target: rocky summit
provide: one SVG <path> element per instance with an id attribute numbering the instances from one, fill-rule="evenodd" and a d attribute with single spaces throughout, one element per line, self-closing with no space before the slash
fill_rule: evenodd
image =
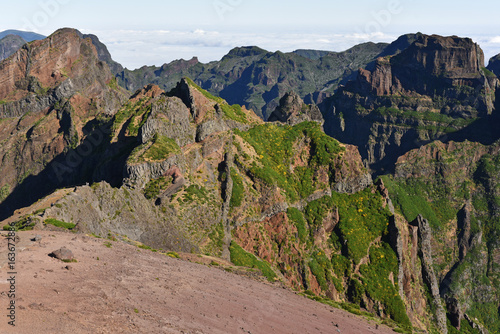
<path id="1" fill-rule="evenodd" d="M 500 331 L 500 195 L 499 191 L 500 159 L 497 55 L 485 68 L 483 51 L 472 39 L 408 33 L 390 44 L 364 43 L 342 53 L 310 50 L 273 54 L 257 47 L 234 48 L 221 61 L 203 65 L 196 58 L 130 71 L 113 61 L 105 45 L 95 35 L 84 35 L 73 29 L 61 29 L 44 39 L 27 42 L 10 35 L 0 41 L 5 58 L 0 64 L 0 217 L 6 238 L 14 232 L 24 273 L 17 289 L 30 292 L 18 300 L 20 315 L 50 319 L 45 322 L 26 321 L 23 332 L 35 329 L 40 333 L 97 331 L 120 332 L 302 332 L 494 333 Z M 81 308 L 72 307 L 71 300 L 82 300 Z M 2 276 L 9 271 L 0 258 Z"/>

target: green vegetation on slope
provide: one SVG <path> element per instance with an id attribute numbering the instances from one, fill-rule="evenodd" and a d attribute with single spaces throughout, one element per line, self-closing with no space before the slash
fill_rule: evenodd
<path id="1" fill-rule="evenodd" d="M 7 198 L 10 193 L 10 186 L 11 185 L 7 184 L 0 188 L 0 202 L 1 202 Z"/>
<path id="2" fill-rule="evenodd" d="M 210 233 L 208 234 L 209 240 L 208 244 L 203 248 L 207 255 L 212 254 L 219 257 L 222 255 L 222 251 L 224 243 L 224 226 L 222 222 L 212 226 Z"/>
<path id="3" fill-rule="evenodd" d="M 414 156 L 410 162 L 414 170 L 441 171 L 420 176 L 411 176 L 407 178 L 398 178 L 387 176 L 382 177 L 396 208 L 408 221 L 412 221 L 418 214 L 422 214 L 431 224 L 433 232 L 433 253 L 435 267 L 438 272 L 453 269 L 448 274 L 450 283 L 445 285 L 447 294 L 451 294 L 467 306 L 463 311 L 493 332 L 500 331 L 500 318 L 496 301 L 500 296 L 500 266 L 494 261 L 494 254 L 498 254 L 500 231 L 500 219 L 497 212 L 500 207 L 500 155 L 484 154 L 476 164 L 472 158 L 477 153 L 488 151 L 478 143 L 454 143 L 455 149 L 450 150 L 443 146 L 439 151 L 439 158 L 422 156 Z M 450 242 L 458 246 L 461 231 L 459 223 L 462 215 L 458 213 L 470 199 L 472 205 L 469 215 L 470 230 L 469 245 L 465 258 L 460 262 L 457 253 L 450 249 Z M 476 333 L 465 321 L 460 331 L 448 325 L 450 333 Z M 450 241 L 449 228 L 457 228 Z"/>
<path id="4" fill-rule="evenodd" d="M 147 199 L 152 199 L 158 197 L 161 191 L 165 190 L 171 183 L 172 181 L 172 177 L 167 177 L 163 176 L 157 179 L 154 179 L 147 183 L 143 190 L 144 194 Z"/>
<path id="5" fill-rule="evenodd" d="M 255 268 L 259 269 L 266 278 L 271 282 L 275 281 L 276 275 L 268 263 L 259 259 L 252 254 L 247 252 L 236 243 L 232 242 L 230 246 L 230 252 L 231 262 L 238 266 L 243 266 L 251 268 Z"/>
<path id="6" fill-rule="evenodd" d="M 411 329 L 411 324 L 407 315 L 404 303 L 399 296 L 397 285 L 393 285 L 389 278 L 391 272 L 395 278 L 398 271 L 398 261 L 396 255 L 388 243 L 383 242 L 380 246 L 371 248 L 369 253 L 370 265 L 364 264 L 360 266 L 360 272 L 362 276 L 363 287 L 367 293 L 372 299 L 381 301 L 386 308 L 386 312 L 390 314 L 392 318 L 406 329 Z"/>
<path id="7" fill-rule="evenodd" d="M 287 211 L 287 215 L 289 219 L 293 222 L 298 232 L 298 237 L 301 243 L 305 243 L 308 237 L 308 232 L 305 219 L 304 218 L 302 212 L 295 208 L 288 208 Z"/>
<path id="8" fill-rule="evenodd" d="M 334 193 L 331 197 L 327 196 L 311 202 L 305 207 L 304 212 L 311 232 L 320 225 L 327 214 L 334 207 L 338 208 L 340 220 L 338 227 L 338 233 L 332 236 L 334 242 L 338 245 L 341 243 L 346 246 L 348 252 L 348 256 L 356 265 L 366 254 L 371 242 L 382 235 L 386 231 L 391 213 L 386 209 L 382 209 L 382 200 L 380 196 L 372 194 L 370 187 L 365 190 L 352 195 Z"/>
<path id="9" fill-rule="evenodd" d="M 164 136 L 160 135 L 156 133 L 149 143 L 143 144 L 135 148 L 130 155 L 128 161 L 134 163 L 138 163 L 147 161 L 149 162 L 162 161 L 168 158 L 173 155 L 178 154 L 181 152 L 180 148 L 174 139 Z"/>
<path id="10" fill-rule="evenodd" d="M 3 230 L 8 231 L 12 230 L 17 231 L 23 231 L 32 230 L 36 223 L 35 221 L 31 220 L 27 217 L 25 217 L 9 225 L 5 225 L 3 226 Z"/>
<path id="11" fill-rule="evenodd" d="M 293 172 L 290 167 L 293 163 L 292 158 L 296 153 L 296 146 L 298 141 L 307 138 L 310 142 L 311 151 L 307 169 L 311 170 L 321 166 L 328 166 L 335 163 L 336 159 L 344 150 L 337 141 L 322 132 L 318 123 L 314 122 L 305 122 L 294 126 L 269 124 L 258 125 L 246 132 L 235 130 L 236 134 L 240 136 L 254 148 L 258 156 L 258 163 L 254 161 L 250 169 L 250 174 L 269 185 L 276 185 L 285 191 L 287 198 L 292 201 L 296 201 L 300 197 L 306 197 L 318 188 L 325 187 L 314 179 L 314 175 L 304 168 L 298 168 Z"/>
<path id="12" fill-rule="evenodd" d="M 177 154 L 181 151 L 174 139 L 156 134 L 153 138 L 153 144 L 143 153 L 142 157 L 151 161 L 160 161 L 165 159 L 172 154 Z"/>
<path id="13" fill-rule="evenodd" d="M 196 200 L 196 202 L 201 204 L 205 204 L 210 200 L 209 195 L 205 187 L 193 184 L 188 187 L 184 190 L 185 192 L 183 196 L 182 197 L 182 202 L 184 203 L 188 203 L 192 202 Z"/>
<path id="14" fill-rule="evenodd" d="M 420 125 L 416 126 L 417 129 L 431 131 L 435 131 L 447 133 L 452 133 L 472 123 L 478 119 L 476 118 L 454 118 L 450 116 L 436 112 L 426 111 L 422 112 L 416 111 L 401 110 L 394 107 L 379 107 L 374 112 L 375 115 L 384 116 L 384 117 L 391 116 L 398 118 L 397 124 L 401 125 L 401 119 L 406 119 L 418 121 L 431 122 L 436 124 Z M 358 108 L 362 108 L 360 105 Z"/>
<path id="15" fill-rule="evenodd" d="M 442 229 L 443 222 L 453 219 L 456 215 L 459 209 L 456 204 L 450 206 L 450 197 L 461 201 L 462 206 L 466 195 L 462 188 L 455 192 L 444 184 L 435 185 L 415 178 L 396 180 L 387 176 L 382 176 L 384 183 L 388 189 L 396 209 L 401 212 L 407 221 L 411 222 L 420 214 L 428 220 L 432 228 L 438 230 Z"/>
<path id="16" fill-rule="evenodd" d="M 189 78 L 185 78 L 189 85 L 196 89 L 200 92 L 207 98 L 211 100 L 216 101 L 219 105 L 226 118 L 245 124 L 249 123 L 248 122 L 247 116 L 243 111 L 241 106 L 237 104 L 230 106 L 224 99 L 215 96 L 200 87 Z"/>
<path id="17" fill-rule="evenodd" d="M 239 207 L 242 203 L 244 195 L 244 191 L 245 191 L 242 179 L 235 168 L 231 168 L 231 177 L 233 181 L 232 195 L 230 201 L 230 208 Z"/>
<path id="18" fill-rule="evenodd" d="M 115 135 L 117 130 L 125 123 L 128 121 L 127 132 L 129 136 L 137 136 L 139 130 L 146 121 L 148 117 L 151 112 L 152 108 L 151 104 L 146 103 L 150 100 L 146 98 L 142 98 L 134 102 L 129 102 L 122 107 L 116 114 L 114 117 L 112 127 L 112 135 Z"/>
<path id="19" fill-rule="evenodd" d="M 76 225 L 77 224 L 63 222 L 53 218 L 49 218 L 44 221 L 45 224 L 49 224 L 54 226 L 63 228 L 68 229 L 73 229 Z"/>
<path id="20" fill-rule="evenodd" d="M 398 277 L 398 263 L 396 254 L 387 242 L 388 225 L 391 214 L 387 208 L 382 208 L 382 196 L 375 191 L 374 186 L 354 194 L 333 194 L 308 203 L 303 212 L 295 208 L 289 208 L 286 213 L 290 226 L 280 225 L 279 237 L 275 235 L 270 225 L 258 225 L 259 235 L 250 234 L 256 230 L 241 226 L 238 235 L 247 235 L 262 248 L 272 252 L 266 259 L 274 266 L 279 267 L 284 277 L 294 277 L 301 280 L 303 290 L 311 289 L 311 282 L 307 272 L 315 279 L 321 290 L 320 296 L 324 297 L 330 294 L 333 286 L 341 298 L 366 308 L 365 299 L 378 303 L 385 313 L 405 330 L 411 330 L 411 324 L 406 313 L 405 306 L 398 292 L 397 282 L 393 283 L 389 277 Z M 322 227 L 331 220 L 337 210 L 339 219 L 332 231 L 321 237 Z M 355 274 L 355 268 L 363 261 L 367 261 L 360 268 L 359 274 Z M 284 231 L 290 231 L 286 236 Z"/>

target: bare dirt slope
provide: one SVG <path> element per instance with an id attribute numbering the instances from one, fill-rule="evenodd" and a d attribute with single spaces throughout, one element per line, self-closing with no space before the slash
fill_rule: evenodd
<path id="1" fill-rule="evenodd" d="M 70 233 L 45 231 L 18 232 L 16 268 L 16 327 L 8 326 L 8 289 L 7 240 L 3 231 L 0 240 L 0 333 L 232 333 L 391 333 L 390 328 L 376 325 L 356 316 L 307 299 L 288 290 L 227 272 L 220 269 L 180 260 L 122 243 Z M 78 262 L 66 263 L 47 255 L 63 246 L 71 250 Z M 36 235 L 42 236 L 40 241 L 30 240 Z"/>

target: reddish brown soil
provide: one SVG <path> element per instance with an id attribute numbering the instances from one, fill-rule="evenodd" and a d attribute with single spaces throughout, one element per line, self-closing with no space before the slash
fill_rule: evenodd
<path id="1" fill-rule="evenodd" d="M 16 268 L 16 327 L 7 325 L 8 285 L 7 245 L 6 232 L 0 237 L 0 333 L 213 333 L 392 333 L 388 327 L 380 326 L 377 330 L 375 324 L 351 314 L 310 300 L 285 289 L 231 273 L 215 267 L 210 267 L 173 258 L 123 243 L 69 233 L 45 231 L 18 232 Z M 65 263 L 47 255 L 63 246 L 69 248 L 79 262 Z M 30 241 L 36 235 L 41 235 L 41 241 Z"/>

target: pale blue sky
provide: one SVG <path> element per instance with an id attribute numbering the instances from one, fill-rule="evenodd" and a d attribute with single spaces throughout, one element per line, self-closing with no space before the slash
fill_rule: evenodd
<path id="1" fill-rule="evenodd" d="M 500 9 L 500 1 L 483 1 L 480 6 L 471 1 L 387 0 L 380 1 L 368 0 L 355 1 L 313 0 L 304 1 L 250 0 L 129 1 L 79 0 L 26 0 L 22 2 L 3 4 L 0 14 L 0 31 L 8 29 L 24 29 L 48 35 L 60 27 L 74 27 L 85 33 L 94 33 L 107 45 L 114 59 L 130 68 L 146 65 L 159 65 L 177 59 L 198 56 L 200 60 L 206 62 L 219 59 L 233 47 L 245 45 L 257 45 L 271 51 L 292 51 L 299 48 L 310 48 L 339 51 L 368 40 L 390 42 L 403 33 L 414 32 L 435 33 L 445 35 L 453 34 L 471 37 L 482 46 L 488 58 L 500 52 L 500 22 L 496 17 Z"/>

